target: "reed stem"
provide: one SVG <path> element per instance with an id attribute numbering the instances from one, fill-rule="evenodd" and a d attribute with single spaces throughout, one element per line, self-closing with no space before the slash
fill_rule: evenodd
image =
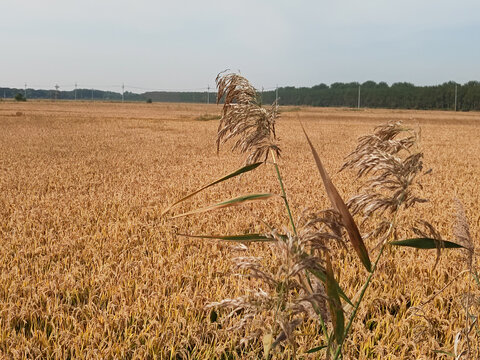
<path id="1" fill-rule="evenodd" d="M 273 150 L 270 150 L 272 156 L 273 162 L 280 185 L 282 193 L 282 197 L 284 201 L 287 212 L 293 232 L 296 236 L 297 234 L 296 227 L 293 219 L 289 204 L 285 190 L 282 178 L 276 159 L 275 154 Z"/>

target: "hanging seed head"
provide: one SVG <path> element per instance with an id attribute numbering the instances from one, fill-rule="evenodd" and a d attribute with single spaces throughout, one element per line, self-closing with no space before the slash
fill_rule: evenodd
<path id="1" fill-rule="evenodd" d="M 269 109 L 262 107 L 260 103 L 258 94 L 254 87 L 243 76 L 233 73 L 225 74 L 221 73 L 216 77 L 217 91 L 217 105 L 223 99 L 222 117 L 218 128 L 217 137 L 217 152 L 221 145 L 232 139 L 236 139 L 231 151 L 237 150 L 247 155 L 246 163 L 249 164 L 267 160 L 270 152 L 273 151 L 278 157 L 280 154 L 280 149 L 276 141 L 275 126 L 275 122 L 278 117 L 275 104 Z"/>

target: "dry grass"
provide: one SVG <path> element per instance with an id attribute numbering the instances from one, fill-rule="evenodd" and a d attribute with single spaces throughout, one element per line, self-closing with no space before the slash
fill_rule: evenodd
<path id="1" fill-rule="evenodd" d="M 243 333 L 222 331 L 204 307 L 206 303 L 243 295 L 247 280 L 232 277 L 234 245 L 214 241 L 177 238 L 174 231 L 206 234 L 262 232 L 257 220 L 289 226 L 280 200 L 169 221 L 159 215 L 168 204 L 220 175 L 238 168 L 243 160 L 225 150 L 216 155 L 217 121 L 195 121 L 199 115 L 221 113 L 215 105 L 71 103 L 31 102 L 24 103 L 2 102 L 0 106 L 0 321 L 0 354 L 6 358 L 217 358 L 257 358 L 261 340 L 238 348 Z M 404 223 L 414 225 L 418 215 L 434 224 L 444 238 L 454 240 L 455 196 L 463 202 L 474 245 L 477 249 L 480 232 L 480 139 L 478 135 L 480 113 L 374 110 L 352 111 L 337 109 L 302 108 L 298 111 L 284 113 L 275 128 L 282 143 L 281 168 L 295 218 L 306 207 L 319 210 L 329 205 L 316 171 L 297 119 L 301 118 L 341 195 L 346 199 L 357 193 L 353 172 L 335 173 L 355 146 L 357 137 L 371 132 L 373 127 L 388 120 L 401 120 L 409 126 L 421 128 L 424 166 L 434 171 L 423 179 L 425 197 L 431 201 L 405 213 Z M 443 358 L 432 350 L 453 350 L 455 335 L 466 326 L 466 302 L 473 314 L 480 314 L 478 306 L 465 299 L 465 294 L 480 295 L 467 272 L 435 297 L 430 298 L 468 267 L 463 253 L 446 250 L 435 268 L 436 252 L 389 248 L 377 271 L 345 347 L 345 358 Z M 274 172 L 261 169 L 201 194 L 178 207 L 181 212 L 246 192 L 280 192 Z M 346 293 L 352 296 L 359 290 L 358 272 L 363 270 L 354 254 L 344 256 L 340 280 Z M 307 325 L 300 330 L 298 353 L 315 344 L 315 328 Z M 255 244 L 259 256 L 270 250 Z"/>

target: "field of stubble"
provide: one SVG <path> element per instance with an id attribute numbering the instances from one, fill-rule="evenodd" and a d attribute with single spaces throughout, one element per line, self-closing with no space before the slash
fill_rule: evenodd
<path id="1" fill-rule="evenodd" d="M 215 139 L 218 122 L 194 120 L 203 113 L 219 114 L 217 106 L 174 104 L 121 104 L 30 101 L 26 103 L 0 102 L 0 358 L 152 358 L 169 359 L 258 358 L 262 340 L 246 345 L 242 354 L 237 346 L 243 334 L 223 331 L 218 322 L 211 322 L 210 311 L 203 308 L 207 303 L 242 294 L 248 280 L 232 276 L 233 245 L 215 241 L 186 239 L 175 235 L 176 231 L 191 234 L 222 234 L 264 230 L 259 220 L 282 227 L 289 225 L 280 201 L 276 200 L 174 220 L 160 216 L 167 204 L 215 178 L 241 166 L 243 159 L 225 149 L 216 155 Z M 476 246 L 480 235 L 480 113 L 302 108 L 285 110 L 276 128 L 283 148 L 280 164 L 295 218 L 304 208 L 323 209 L 329 204 L 297 119 L 301 119 L 341 194 L 348 199 L 357 189 L 353 173 L 336 173 L 347 154 L 355 148 L 357 137 L 370 132 L 377 125 L 388 120 L 401 120 L 420 129 L 426 167 L 434 170 L 424 181 L 424 194 L 430 201 L 405 214 L 404 222 L 408 224 L 421 217 L 436 225 L 446 239 L 453 239 L 452 228 L 455 218 L 454 197 L 458 197 L 464 204 Z M 434 350 L 453 351 L 455 336 L 465 325 L 465 293 L 480 293 L 468 275 L 462 275 L 419 311 L 412 311 L 453 280 L 466 266 L 458 252 L 446 251 L 435 269 L 435 251 L 390 249 L 381 263 L 346 345 L 346 358 L 434 359 L 446 357 Z M 265 167 L 194 197 L 174 211 L 180 212 L 253 191 L 280 193 L 273 169 Z M 342 269 L 341 282 L 347 295 L 356 294 L 366 274 L 354 254 L 335 261 L 335 266 Z M 312 327 L 300 329 L 300 353 L 317 344 Z M 261 255 L 266 249 L 254 244 L 251 252 Z M 473 330 L 471 346 L 480 346 Z M 478 315 L 479 306 L 469 309 Z"/>

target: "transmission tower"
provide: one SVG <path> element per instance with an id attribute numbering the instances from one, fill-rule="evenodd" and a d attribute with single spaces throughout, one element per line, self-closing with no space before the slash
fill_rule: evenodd
<path id="1" fill-rule="evenodd" d="M 26 100 L 27 98 L 27 83 L 25 83 L 24 86 L 24 96 Z"/>
<path id="2" fill-rule="evenodd" d="M 122 83 L 122 104 L 124 101 L 124 90 L 125 88 L 124 83 Z"/>

